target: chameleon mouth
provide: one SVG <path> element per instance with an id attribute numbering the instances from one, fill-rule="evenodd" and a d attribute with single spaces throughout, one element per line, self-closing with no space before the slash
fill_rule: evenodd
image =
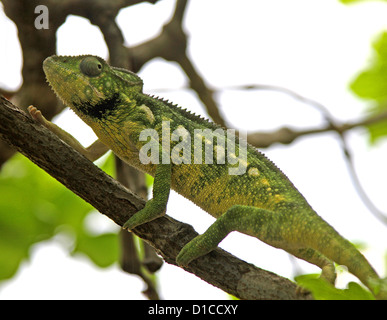
<path id="1" fill-rule="evenodd" d="M 78 81 L 77 75 L 68 68 L 58 61 L 56 56 L 52 56 L 45 59 L 43 63 L 43 69 L 46 76 L 46 80 L 52 89 L 58 97 L 62 100 L 64 104 L 71 107 L 71 102 L 74 95 L 71 92 L 69 86 L 66 86 L 67 81 Z"/>
<path id="2" fill-rule="evenodd" d="M 71 56 L 50 56 L 43 61 L 43 69 L 46 76 L 46 79 L 52 89 L 55 93 L 63 102 L 67 106 L 77 113 L 77 106 L 86 102 L 91 106 L 104 97 L 85 79 L 80 72 L 77 72 L 79 66 L 71 64 Z M 76 86 L 72 85 L 76 82 Z M 94 99 L 90 99 L 92 96 Z M 90 101 L 95 99 L 96 101 Z"/>

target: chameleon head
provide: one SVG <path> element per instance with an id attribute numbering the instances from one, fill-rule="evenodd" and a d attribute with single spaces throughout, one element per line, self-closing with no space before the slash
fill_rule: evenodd
<path id="1" fill-rule="evenodd" d="M 112 106 L 118 104 L 120 100 L 120 92 L 142 92 L 143 82 L 137 75 L 127 70 L 111 67 L 100 57 L 89 55 L 81 56 L 52 56 L 47 58 L 43 63 L 43 69 L 46 75 L 47 80 L 57 95 L 62 99 L 64 103 L 76 112 L 79 116 L 85 120 L 90 117 L 99 117 Z"/>

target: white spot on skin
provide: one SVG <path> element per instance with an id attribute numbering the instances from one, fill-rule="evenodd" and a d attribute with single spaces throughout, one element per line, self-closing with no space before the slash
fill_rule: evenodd
<path id="1" fill-rule="evenodd" d="M 260 174 L 258 169 L 254 167 L 250 168 L 248 171 L 248 175 L 251 176 L 259 176 Z"/>
<path id="2" fill-rule="evenodd" d="M 145 114 L 148 120 L 152 123 L 155 121 L 155 118 L 153 113 L 149 107 L 143 104 L 144 105 L 139 106 L 139 107 Z"/>

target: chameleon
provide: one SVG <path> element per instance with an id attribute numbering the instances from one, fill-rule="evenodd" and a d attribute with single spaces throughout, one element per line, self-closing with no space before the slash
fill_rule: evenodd
<path id="1" fill-rule="evenodd" d="M 91 161 L 95 161 L 110 149 L 126 163 L 154 177 L 152 198 L 122 226 L 130 231 L 137 226 L 165 215 L 170 189 L 174 190 L 216 218 L 215 222 L 203 233 L 186 244 L 175 258 L 179 266 L 188 266 L 190 262 L 214 250 L 229 233 L 235 231 L 255 237 L 269 245 L 282 249 L 297 257 L 320 267 L 322 271 L 320 277 L 334 284 L 336 276 L 334 262 L 347 267 L 377 298 L 387 299 L 387 286 L 362 254 L 314 211 L 307 201 L 282 171 L 260 151 L 212 122 L 164 99 L 143 93 L 143 81 L 139 76 L 128 70 L 111 66 L 102 58 L 91 55 L 75 56 L 52 56 L 45 59 L 43 66 L 47 81 L 57 96 L 87 124 L 92 128 L 98 139 L 86 149 L 71 135 L 45 118 L 36 107 L 30 106 L 28 110 L 32 117 L 57 135 L 64 141 Z"/>

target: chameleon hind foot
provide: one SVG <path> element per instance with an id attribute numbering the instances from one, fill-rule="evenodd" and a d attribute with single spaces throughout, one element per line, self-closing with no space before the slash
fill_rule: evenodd
<path id="1" fill-rule="evenodd" d="M 369 285 L 368 286 L 375 296 L 376 299 L 379 300 L 387 300 L 387 278 L 381 278 L 379 279 L 373 279 L 368 281 L 369 283 Z"/>
<path id="2" fill-rule="evenodd" d="M 271 212 L 267 210 L 254 207 L 238 205 L 235 205 L 231 207 L 214 222 L 203 234 L 196 237 L 182 248 L 176 259 L 178 265 L 182 266 L 186 266 L 193 260 L 214 250 L 223 239 L 232 231 L 239 231 L 248 234 L 255 228 L 256 234 L 259 234 L 261 226 L 266 223 L 270 225 L 273 216 Z M 257 218 L 260 223 L 255 223 Z"/>
<path id="3" fill-rule="evenodd" d="M 30 105 L 27 109 L 32 118 L 36 121 L 40 123 L 45 126 L 47 125 L 48 121 L 42 114 L 41 111 L 34 106 L 32 105 Z"/>
<path id="4" fill-rule="evenodd" d="M 334 285 L 336 278 L 336 272 L 335 267 L 333 262 L 325 256 L 319 252 L 311 248 L 300 248 L 296 249 L 292 248 L 293 249 L 287 249 L 286 251 L 295 256 L 303 260 L 313 264 L 321 268 L 321 273 L 319 277 Z"/>
<path id="5" fill-rule="evenodd" d="M 217 247 L 217 243 L 211 243 L 211 239 L 210 239 L 204 234 L 196 237 L 183 247 L 176 258 L 176 261 L 179 266 L 188 266 L 189 263 L 197 258 L 210 252 Z"/>
<path id="6" fill-rule="evenodd" d="M 322 266 L 322 271 L 320 277 L 320 278 L 324 279 L 328 282 L 333 285 L 335 284 L 336 276 L 337 276 L 335 268 L 333 263 L 329 263 L 331 264 L 328 264 L 323 267 Z"/>

